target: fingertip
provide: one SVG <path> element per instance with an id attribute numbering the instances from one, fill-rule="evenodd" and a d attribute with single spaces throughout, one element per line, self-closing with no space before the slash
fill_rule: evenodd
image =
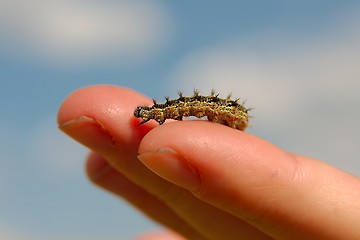
<path id="1" fill-rule="evenodd" d="M 86 174 L 91 181 L 93 182 L 97 182 L 99 178 L 103 176 L 113 168 L 108 164 L 108 163 L 105 158 L 104 158 L 99 154 L 95 152 L 91 152 L 88 157 L 86 162 L 85 167 Z"/>
<path id="2" fill-rule="evenodd" d="M 190 165 L 187 161 L 177 154 L 174 150 L 167 148 L 161 148 L 157 150 L 152 152 L 144 152 L 139 154 L 138 158 L 142 163 L 158 175 L 170 182 L 171 182 L 179 186 L 195 192 L 201 187 L 201 178 L 198 173 L 196 169 Z"/>
<path id="3" fill-rule="evenodd" d="M 144 135 L 157 125 L 154 123 L 150 123 L 143 126 L 138 126 L 140 119 L 134 117 L 133 112 L 137 105 L 141 105 L 152 104 L 150 99 L 130 89 L 117 86 L 107 85 L 95 85 L 81 88 L 70 94 L 61 105 L 58 112 L 58 119 L 59 128 L 67 134 L 76 140 L 95 151 L 99 151 L 103 154 L 107 153 L 113 153 L 114 146 L 118 147 L 120 151 L 125 150 L 131 155 L 135 155 L 140 141 Z"/>
<path id="4" fill-rule="evenodd" d="M 65 122 L 83 115 L 90 117 L 113 117 L 114 114 L 125 116 L 129 116 L 129 118 L 133 119 L 133 111 L 138 104 L 151 104 L 151 100 L 143 95 L 131 89 L 113 85 L 93 85 L 77 89 L 68 95 L 60 106 L 57 119 L 59 124 L 60 125 Z"/>
<path id="5" fill-rule="evenodd" d="M 177 152 L 185 155 L 190 154 L 193 156 L 197 155 L 202 157 L 206 156 L 211 152 L 237 151 L 241 150 L 245 154 L 253 153 L 253 148 L 264 149 L 275 146 L 255 136 L 239 130 L 234 129 L 230 127 L 204 120 L 193 120 L 188 121 L 175 121 L 167 123 L 155 128 L 143 138 L 139 147 L 139 152 L 147 152 L 156 150 L 160 148 L 167 147 L 173 149 Z"/>
<path id="6" fill-rule="evenodd" d="M 69 94 L 63 101 L 60 106 L 58 111 L 57 120 L 59 125 L 62 125 L 63 123 L 73 119 L 79 116 L 79 113 L 84 111 L 89 114 L 89 110 L 86 109 L 86 106 L 89 107 L 92 100 L 96 99 L 96 95 L 98 95 L 105 91 L 110 91 L 116 87 L 108 85 L 94 85 L 92 86 L 88 86 L 77 89 Z M 84 115 L 86 114 L 81 114 Z"/>
<path id="7" fill-rule="evenodd" d="M 220 203 L 226 201 L 225 193 L 231 200 L 235 193 L 248 195 L 247 198 L 242 199 L 243 203 L 253 204 L 254 199 L 262 195 L 264 191 L 247 192 L 249 188 L 264 188 L 271 185 L 291 181 L 294 171 L 294 163 L 289 160 L 289 154 L 265 140 L 241 131 L 215 123 L 204 121 L 184 121 L 165 124 L 148 133 L 141 142 L 139 152 L 143 162 L 153 171 L 168 180 L 191 191 L 200 198 L 210 202 Z M 176 158 L 164 153 L 158 149 L 172 149 L 176 154 Z M 153 153 L 147 156 L 142 153 Z M 157 163 L 152 159 L 157 157 Z M 200 187 L 197 179 L 201 180 Z M 222 191 L 224 195 L 218 194 Z M 233 188 L 238 188 L 235 192 Z M 190 178 L 191 173 L 194 177 Z"/>
<path id="8" fill-rule="evenodd" d="M 151 232 L 143 234 L 140 235 L 136 237 L 136 240 L 186 240 L 185 238 L 181 236 L 177 233 L 168 231 L 164 232 Z"/>

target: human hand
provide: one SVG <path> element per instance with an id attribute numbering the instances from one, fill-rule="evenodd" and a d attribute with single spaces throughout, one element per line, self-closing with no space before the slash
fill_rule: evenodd
<path id="1" fill-rule="evenodd" d="M 360 239 L 360 179 L 317 160 L 287 152 L 256 136 L 218 124 L 206 121 L 175 121 L 159 126 L 154 120 L 137 127 L 140 120 L 132 116 L 137 105 L 151 104 L 151 100 L 131 90 L 113 86 L 93 86 L 78 90 L 66 99 L 59 110 L 58 121 L 61 130 L 93 151 L 87 161 L 87 174 L 94 183 L 111 192 L 124 198 L 153 219 L 178 233 L 183 237 L 170 233 L 164 236 L 143 236 L 141 240 L 180 239 L 267 239 Z"/>

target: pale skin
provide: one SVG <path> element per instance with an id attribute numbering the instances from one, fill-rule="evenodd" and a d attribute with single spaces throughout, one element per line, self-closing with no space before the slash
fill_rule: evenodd
<path id="1" fill-rule="evenodd" d="M 160 126 L 153 120 L 141 126 L 137 126 L 141 120 L 132 115 L 137 105 L 152 105 L 152 100 L 132 90 L 113 86 L 92 86 L 78 90 L 66 98 L 59 111 L 58 122 L 61 130 L 93 151 L 87 159 L 86 170 L 90 180 L 97 185 L 125 199 L 154 220 L 162 224 L 171 231 L 139 235 L 138 240 L 174 240 L 189 239 L 193 240 L 250 239 L 360 239 L 360 179 L 318 160 L 288 152 L 254 135 L 219 124 L 206 121 L 168 121 Z M 102 225 L 107 222 L 99 221 Z"/>

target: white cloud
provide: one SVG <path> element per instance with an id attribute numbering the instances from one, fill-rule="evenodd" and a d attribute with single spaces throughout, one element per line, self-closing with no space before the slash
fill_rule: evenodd
<path id="1" fill-rule="evenodd" d="M 106 1 L 94 0 L 90 1 L 76 0 L 30 0 L 26 1 L 20 0 L 0 0 L 0 30 L 1 38 L 13 42 L 16 47 L 26 45 L 34 53 L 55 60 L 66 62 L 87 61 L 106 56 L 116 56 L 120 58 L 129 60 L 146 56 L 161 47 L 168 37 L 170 19 L 165 8 L 157 1 L 146 1 L 142 0 L 132 1 Z"/>
<path id="2" fill-rule="evenodd" d="M 272 140 L 292 151 L 296 151 L 324 159 L 336 165 L 360 175 L 360 170 L 354 168 L 359 151 L 354 141 L 360 133 L 359 123 L 360 114 L 357 110 L 360 103 L 360 70 L 359 66 L 360 60 L 360 19 L 357 14 L 315 36 L 304 36 L 300 38 L 291 37 L 285 32 L 274 32 L 260 33 L 247 39 L 243 38 L 221 43 L 211 48 L 204 49 L 188 54 L 178 65 L 170 78 L 174 84 L 172 92 L 176 89 L 183 89 L 185 93 L 191 94 L 192 88 L 197 87 L 205 94 L 209 93 L 211 88 L 216 88 L 224 97 L 230 90 L 234 97 L 242 97 L 248 100 L 246 105 L 256 109 L 252 112 L 255 117 L 252 121 L 254 128 L 251 132 L 258 132 L 263 135 L 269 133 Z"/>

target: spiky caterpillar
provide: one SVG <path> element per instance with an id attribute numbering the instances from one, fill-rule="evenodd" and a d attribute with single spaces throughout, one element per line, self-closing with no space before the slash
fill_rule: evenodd
<path id="1" fill-rule="evenodd" d="M 150 107 L 148 106 L 138 106 L 134 112 L 134 116 L 142 119 L 139 125 L 143 124 L 152 119 L 156 120 L 160 125 L 164 123 L 166 119 L 182 120 L 183 117 L 194 116 L 198 118 L 206 117 L 210 121 L 222 124 L 236 129 L 243 130 L 249 125 L 249 118 L 248 111 L 251 110 L 246 108 L 237 101 L 240 99 L 230 100 L 231 95 L 224 99 L 217 96 L 219 96 L 213 89 L 210 96 L 201 96 L 198 90 L 194 90 L 194 95 L 189 97 L 183 96 L 182 92 L 178 93 L 179 97 L 171 101 L 168 96 L 165 103 L 158 103 L 153 99 L 154 105 Z"/>

